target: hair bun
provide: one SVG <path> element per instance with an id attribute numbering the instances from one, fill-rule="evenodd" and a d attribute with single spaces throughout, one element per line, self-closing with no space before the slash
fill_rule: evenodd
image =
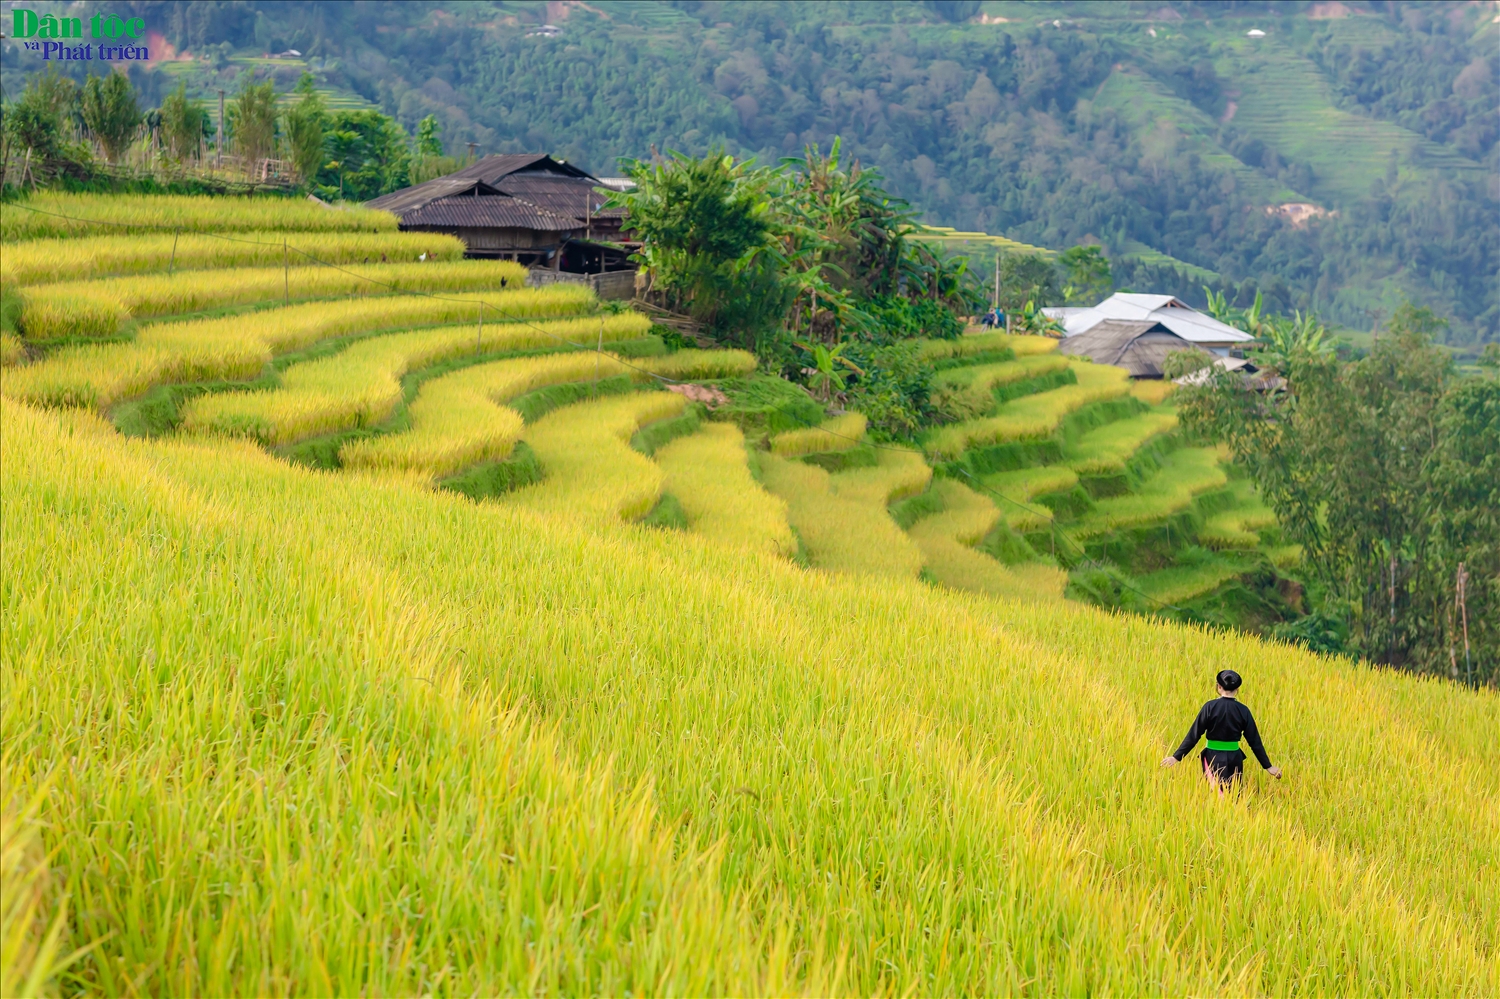
<path id="1" fill-rule="evenodd" d="M 1240 687 L 1242 683 L 1242 679 L 1238 673 L 1232 670 L 1225 669 L 1221 671 L 1217 674 L 1216 681 L 1219 687 L 1226 691 L 1233 691 Z"/>

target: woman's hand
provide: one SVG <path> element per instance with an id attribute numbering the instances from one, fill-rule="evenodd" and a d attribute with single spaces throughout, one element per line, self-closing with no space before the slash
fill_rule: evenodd
<path id="1" fill-rule="evenodd" d="M 1168 768 L 1176 765 L 1179 761 L 1173 756 L 1169 755 L 1162 760 L 1160 766 L 1164 768 Z"/>
<path id="2" fill-rule="evenodd" d="M 1267 769 L 1267 773 L 1274 778 L 1279 780 L 1283 774 L 1279 767 L 1274 766 Z"/>

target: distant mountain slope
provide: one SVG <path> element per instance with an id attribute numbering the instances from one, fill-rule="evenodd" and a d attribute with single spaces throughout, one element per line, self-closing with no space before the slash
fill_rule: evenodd
<path id="1" fill-rule="evenodd" d="M 1451 344 L 1469 350 L 1500 337 L 1500 233 L 1495 225 L 1499 29 L 1491 7 L 1461 2 L 1381 4 L 1375 13 L 1351 3 L 1021 3 L 1008 0 L 858 3 L 595 0 L 340 4 L 140 0 L 133 5 L 182 49 L 213 55 L 179 76 L 137 71 L 138 84 L 162 92 L 183 78 L 200 94 L 234 86 L 247 65 L 226 60 L 295 47 L 325 87 L 378 103 L 411 129 L 427 113 L 438 116 L 450 152 L 547 150 L 602 172 L 616 173 L 619 159 L 672 149 L 699 155 L 714 147 L 772 162 L 842 135 L 846 153 L 879 170 L 932 223 L 1058 249 L 1086 240 L 1103 243 L 1124 282 L 1201 299 L 1203 279 L 1243 301 L 1261 289 L 1274 309 L 1315 308 L 1336 321 L 1364 329 L 1408 296 L 1452 318 Z M 23 85 L 22 60 L 8 56 L 2 73 L 7 94 Z M 258 71 L 289 88 L 294 72 L 263 65 Z"/>
<path id="2" fill-rule="evenodd" d="M 1346 111 L 1335 106 L 1329 84 L 1309 58 L 1267 45 L 1252 52 L 1250 40 L 1235 40 L 1231 55 L 1220 60 L 1221 71 L 1241 93 L 1233 121 L 1234 128 L 1276 148 L 1288 159 L 1309 164 L 1313 169 L 1312 194 L 1333 203 L 1355 202 L 1369 195 L 1372 185 L 1383 180 L 1391 163 L 1410 176 L 1430 181 L 1445 173 L 1481 181 L 1485 168 L 1448 147 L 1429 140 L 1394 123 Z"/>

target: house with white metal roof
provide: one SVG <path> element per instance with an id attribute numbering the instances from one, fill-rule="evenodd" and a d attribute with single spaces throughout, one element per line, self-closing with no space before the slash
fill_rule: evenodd
<path id="1" fill-rule="evenodd" d="M 1227 356 L 1231 348 L 1250 342 L 1254 339 L 1251 335 L 1219 321 L 1189 306 L 1172 296 L 1128 293 L 1117 293 L 1092 308 L 1046 308 L 1043 313 L 1063 324 L 1067 338 L 1086 333 L 1105 322 L 1156 324 L 1192 345 L 1220 356 Z"/>

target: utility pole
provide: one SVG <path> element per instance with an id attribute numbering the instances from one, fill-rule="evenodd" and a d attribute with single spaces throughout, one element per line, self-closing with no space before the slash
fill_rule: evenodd
<path id="1" fill-rule="evenodd" d="M 995 260 L 994 274 L 993 307 L 998 311 L 1000 290 L 1000 255 L 998 251 Z"/>
<path id="2" fill-rule="evenodd" d="M 472 164 L 476 160 L 477 142 L 471 141 L 467 143 L 468 155 L 468 162 Z"/>
<path id="3" fill-rule="evenodd" d="M 224 89 L 218 89 L 219 109 L 216 146 L 216 167 L 222 170 L 222 165 L 224 141 L 225 101 L 225 93 Z"/>

